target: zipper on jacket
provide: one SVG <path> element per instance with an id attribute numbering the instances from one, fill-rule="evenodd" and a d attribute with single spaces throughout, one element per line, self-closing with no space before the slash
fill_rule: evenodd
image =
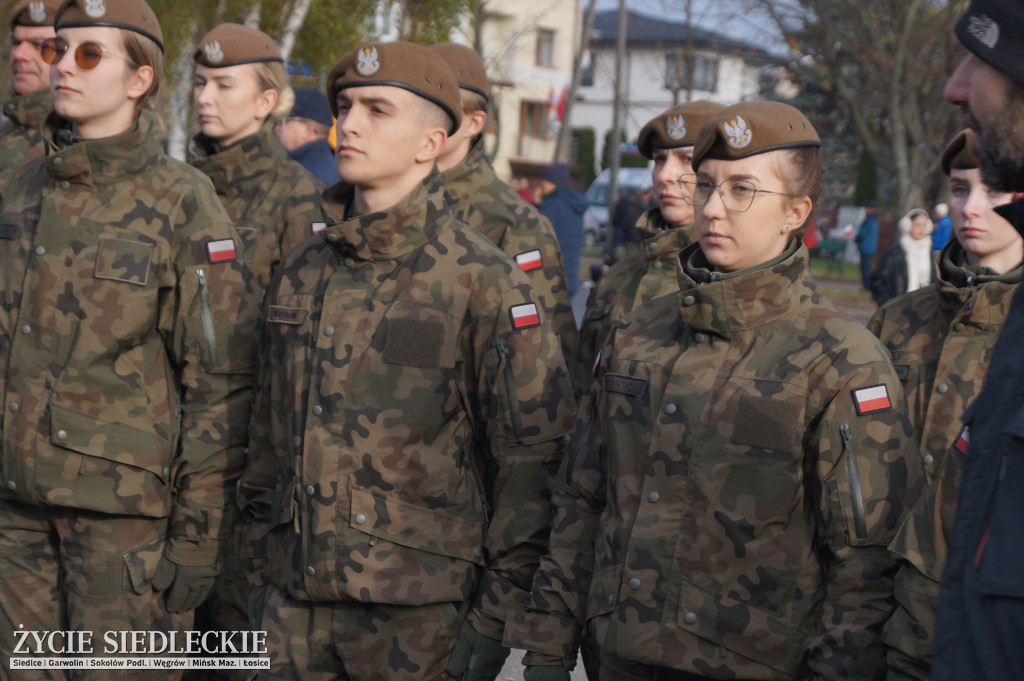
<path id="1" fill-rule="evenodd" d="M 593 403 L 596 398 L 596 389 L 590 388 L 589 395 L 590 413 L 582 424 L 580 429 L 574 435 L 565 458 L 565 476 L 564 483 L 568 489 L 572 489 L 573 478 L 573 474 L 576 464 L 576 460 L 585 445 L 586 444 L 593 421 L 594 415 Z"/>
<path id="2" fill-rule="evenodd" d="M 504 339 L 500 338 L 494 342 L 499 355 L 504 364 L 503 370 L 506 387 L 506 392 L 509 403 L 509 408 L 513 431 L 516 439 L 522 439 L 524 435 L 516 384 L 510 360 L 514 353 L 512 349 Z"/>
<path id="3" fill-rule="evenodd" d="M 865 505 L 863 497 L 861 481 L 853 448 L 850 428 L 848 424 L 841 424 L 840 430 L 845 458 L 845 466 L 850 488 L 854 519 L 854 530 L 857 538 L 865 538 L 867 534 Z"/>
<path id="4" fill-rule="evenodd" d="M 219 367 L 220 362 L 216 342 L 213 315 L 205 269 L 201 268 L 195 270 L 199 289 L 201 308 L 201 320 L 207 346 L 211 368 Z"/>

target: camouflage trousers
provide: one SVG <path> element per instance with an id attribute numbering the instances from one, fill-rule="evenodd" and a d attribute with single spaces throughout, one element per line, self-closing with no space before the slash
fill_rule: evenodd
<path id="1" fill-rule="evenodd" d="M 210 597 L 195 610 L 194 629 L 200 631 L 251 631 L 248 613 L 248 602 L 250 587 L 248 576 L 250 562 L 243 544 L 243 535 L 236 518 L 231 521 L 234 525 L 233 542 L 222 562 L 222 568 Z M 251 674 L 245 670 L 208 670 L 194 669 L 185 671 L 182 681 L 246 681 Z M 246 653 L 240 657 L 252 657 Z M 227 507 L 233 508 L 233 502 Z"/>
<path id="2" fill-rule="evenodd" d="M 261 626 L 267 633 L 267 645 L 271 659 L 271 669 L 258 672 L 253 678 L 257 681 L 429 681 L 450 679 L 444 669 L 464 615 L 456 603 L 444 603 L 418 607 L 394 605 L 354 603 L 310 603 L 296 600 L 272 585 L 268 590 Z"/>
<path id="3" fill-rule="evenodd" d="M 151 583 L 164 548 L 168 520 L 139 517 L 115 516 L 66 508 L 40 507 L 0 501 L 0 678 L 13 681 L 62 680 L 86 681 L 129 680 L 136 681 L 165 681 L 180 678 L 180 674 L 165 670 L 84 669 L 80 670 L 10 669 L 10 657 L 56 657 L 48 652 L 31 655 L 22 654 L 26 645 L 34 652 L 37 645 L 16 632 L 88 632 L 91 638 L 92 655 L 71 652 L 68 657 L 130 657 L 107 652 L 107 632 L 135 631 L 186 632 L 192 624 L 192 612 L 173 614 L 165 612 L 162 593 L 153 591 Z M 113 634 L 115 643 L 121 639 Z"/>
<path id="4" fill-rule="evenodd" d="M 605 655 L 601 655 L 599 677 L 601 681 L 704 681 L 710 678 L 683 671 L 641 664 Z"/>
<path id="5" fill-rule="evenodd" d="M 929 681 L 931 674 L 932 650 L 936 618 L 936 607 L 939 594 L 940 584 L 927 576 L 910 563 L 901 560 L 899 569 L 894 580 L 893 589 L 897 607 L 891 618 L 885 624 L 882 634 L 883 641 L 887 649 L 888 681 Z"/>

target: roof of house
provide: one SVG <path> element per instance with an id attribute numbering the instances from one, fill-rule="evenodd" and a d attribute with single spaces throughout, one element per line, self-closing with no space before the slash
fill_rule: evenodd
<path id="1" fill-rule="evenodd" d="M 687 28 L 685 22 L 668 21 L 663 17 L 655 17 L 629 10 L 627 14 L 627 45 L 635 47 L 639 46 L 675 48 L 682 45 L 687 40 Z M 746 58 L 754 61 L 777 62 L 778 58 L 761 48 L 744 41 L 733 39 L 697 26 L 693 26 L 693 39 L 695 47 L 720 52 L 742 53 Z M 595 13 L 594 32 L 591 35 L 591 45 L 604 45 L 616 43 L 618 20 L 618 10 L 609 10 Z"/>

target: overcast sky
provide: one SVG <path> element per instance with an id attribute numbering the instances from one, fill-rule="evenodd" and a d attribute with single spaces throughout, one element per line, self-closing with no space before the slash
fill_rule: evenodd
<path id="1" fill-rule="evenodd" d="M 771 33 L 764 30 L 764 22 L 759 23 L 749 16 L 749 12 L 744 11 L 743 0 L 693 0 L 692 8 L 695 25 L 723 34 L 735 39 L 740 39 L 766 49 L 779 49 L 779 40 Z M 672 21 L 685 21 L 685 0 L 627 0 L 627 5 L 632 10 L 653 16 L 662 16 Z M 618 0 L 597 0 L 598 11 L 618 9 Z M 583 12 L 589 5 L 589 0 L 581 0 Z"/>

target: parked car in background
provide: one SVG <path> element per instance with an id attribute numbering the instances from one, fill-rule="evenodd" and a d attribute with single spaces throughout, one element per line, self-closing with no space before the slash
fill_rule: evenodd
<path id="1" fill-rule="evenodd" d="M 590 248 L 606 242 L 609 218 L 608 207 L 608 192 L 611 175 L 609 169 L 604 169 L 593 181 L 585 193 L 590 203 L 590 207 L 584 215 L 584 247 Z M 653 188 L 650 169 L 646 168 L 619 168 L 617 179 L 617 193 L 627 196 L 636 189 L 646 191 Z"/>

